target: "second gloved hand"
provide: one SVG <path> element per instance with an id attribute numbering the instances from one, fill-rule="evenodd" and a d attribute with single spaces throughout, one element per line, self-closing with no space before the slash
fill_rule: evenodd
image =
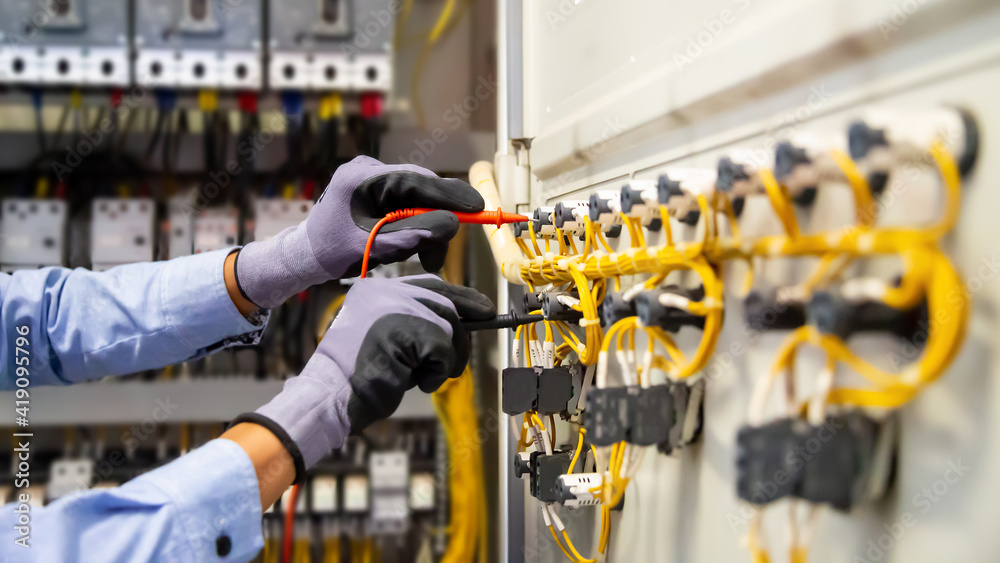
<path id="1" fill-rule="evenodd" d="M 245 297 L 259 307 L 271 309 L 305 288 L 330 280 L 359 275 L 366 241 L 373 226 L 389 212 L 404 208 L 420 207 L 463 212 L 478 212 L 484 209 L 484 199 L 468 184 L 460 180 L 440 178 L 426 169 L 411 165 L 386 165 L 368 157 L 358 157 L 338 169 L 306 220 L 296 227 L 286 229 L 270 240 L 250 243 L 239 252 L 236 265 L 236 279 Z M 435 211 L 393 222 L 380 230 L 370 256 L 372 266 L 399 261 L 418 253 L 425 270 L 433 272 L 443 267 L 448 242 L 457 232 L 459 225 L 456 215 L 445 211 Z"/>
<path id="2" fill-rule="evenodd" d="M 469 360 L 470 341 L 459 320 L 487 320 L 496 315 L 496 309 L 488 298 L 474 289 L 451 285 L 430 274 L 393 279 L 362 279 L 350 289 L 341 311 L 300 375 L 287 380 L 281 393 L 256 412 L 242 415 L 232 423 L 253 422 L 267 427 L 286 445 L 295 460 L 298 478 L 310 467 L 332 450 L 341 446 L 350 433 L 358 433 L 375 421 L 387 417 L 395 411 L 407 390 L 417 386 L 427 394 L 437 390 L 447 379 L 460 376 Z"/>

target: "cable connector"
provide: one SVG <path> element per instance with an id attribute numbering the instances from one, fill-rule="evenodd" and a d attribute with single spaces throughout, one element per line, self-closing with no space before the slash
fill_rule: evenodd
<path id="1" fill-rule="evenodd" d="M 705 317 L 693 314 L 687 311 L 685 307 L 689 303 L 703 300 L 705 294 L 702 286 L 690 289 L 684 289 L 674 285 L 659 289 L 642 291 L 633 298 L 636 313 L 642 326 L 657 326 L 669 332 L 678 332 L 682 326 L 688 326 L 704 329 Z"/>

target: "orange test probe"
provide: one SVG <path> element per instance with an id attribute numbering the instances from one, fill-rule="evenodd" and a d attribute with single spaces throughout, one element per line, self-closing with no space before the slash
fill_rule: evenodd
<path id="1" fill-rule="evenodd" d="M 499 209 L 493 211 L 485 211 L 472 213 L 449 211 L 458 217 L 460 223 L 473 224 L 494 225 L 498 228 L 505 224 L 529 221 L 529 217 L 517 214 L 503 212 Z M 361 269 L 360 278 L 365 278 L 368 270 L 369 256 L 376 236 L 380 229 L 386 224 L 436 210 L 428 208 L 407 208 L 391 212 L 377 222 L 371 231 L 366 244 Z"/>

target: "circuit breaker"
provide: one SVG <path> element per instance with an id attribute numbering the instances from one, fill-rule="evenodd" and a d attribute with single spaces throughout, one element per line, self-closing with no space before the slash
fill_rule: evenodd
<path id="1" fill-rule="evenodd" d="M 141 85 L 177 88 L 206 88 L 259 90 L 263 87 L 262 41 L 263 33 L 261 0 L 220 1 L 202 0 L 135 0 L 135 67 L 136 81 Z"/>
<path id="2" fill-rule="evenodd" d="M 262 199 L 255 202 L 256 218 L 254 234 L 254 241 L 263 241 L 268 240 L 287 228 L 296 226 L 306 219 L 314 204 L 311 200 L 282 200 Z"/>
<path id="3" fill-rule="evenodd" d="M 194 234 L 193 210 L 187 198 L 179 197 L 171 200 L 168 204 L 168 227 L 169 231 L 167 236 L 168 256 L 171 259 L 183 256 L 187 256 L 193 254 Z"/>
<path id="4" fill-rule="evenodd" d="M 152 261 L 154 254 L 154 234 L 155 202 L 150 198 L 94 198 L 92 206 L 91 237 L 90 241 L 92 269 L 96 271 L 103 271 L 122 264 Z"/>
<path id="5" fill-rule="evenodd" d="M 409 519 L 410 509 L 408 488 L 409 484 L 409 456 L 403 451 L 372 453 L 369 461 L 371 481 L 371 529 L 376 533 L 404 533 Z"/>
<path id="6" fill-rule="evenodd" d="M 214 208 L 201 211 L 194 220 L 194 254 L 229 248 L 238 244 L 239 224 L 237 209 L 225 207 L 223 208 Z"/>
<path id="7" fill-rule="evenodd" d="M 0 222 L 0 267 L 5 273 L 17 270 L 63 265 L 66 253 L 67 203 L 61 200 L 49 200 L 10 198 L 2 201 L 2 222 Z"/>
<path id="8" fill-rule="evenodd" d="M 60 85 L 125 86 L 130 82 L 128 13 L 120 0 L 38 0 L 31 2 L 2 2 L 0 9 L 0 82 L 31 84 Z"/>
<path id="9" fill-rule="evenodd" d="M 311 483 L 312 511 L 319 513 L 335 513 L 338 508 L 338 499 L 337 490 L 338 486 L 337 477 L 333 475 L 320 475 L 313 478 Z"/>
<path id="10" fill-rule="evenodd" d="M 394 22 L 401 3 L 388 0 L 270 0 L 269 58 L 268 85 L 273 89 L 336 91 L 357 91 L 388 92 L 391 86 L 392 65 L 391 57 Z"/>

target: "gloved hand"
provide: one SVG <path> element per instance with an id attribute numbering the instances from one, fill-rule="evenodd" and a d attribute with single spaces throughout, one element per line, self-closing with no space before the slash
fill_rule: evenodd
<path id="1" fill-rule="evenodd" d="M 296 227 L 286 229 L 270 240 L 250 243 L 239 252 L 236 264 L 236 280 L 245 297 L 261 308 L 273 308 L 295 294 L 311 286 L 331 280 L 359 275 L 364 250 L 371 228 L 389 212 L 402 208 L 421 207 L 464 212 L 476 212 L 484 210 L 484 201 L 477 191 L 461 180 L 440 178 L 426 169 L 412 165 L 386 165 L 367 157 L 358 157 L 338 169 L 306 220 Z M 459 224 L 455 214 L 437 210 L 384 225 L 375 240 L 370 257 L 371 266 L 403 260 L 417 253 L 425 270 L 435 272 L 443 266 L 448 242 L 457 232 Z"/>
<path id="2" fill-rule="evenodd" d="M 416 387 L 427 393 L 437 390 L 447 379 L 460 376 L 469 360 L 470 341 L 459 320 L 489 320 L 497 311 L 488 298 L 474 289 L 451 285 L 431 274 L 391 279 L 361 279 L 349 291 L 342 309 L 299 376 L 287 380 L 281 393 L 254 413 L 243 414 L 232 423 L 251 422 L 267 427 L 283 442 L 295 460 L 298 479 L 317 461 L 344 443 L 349 433 L 358 433 L 375 421 L 387 417 L 396 410 L 406 390 Z"/>

